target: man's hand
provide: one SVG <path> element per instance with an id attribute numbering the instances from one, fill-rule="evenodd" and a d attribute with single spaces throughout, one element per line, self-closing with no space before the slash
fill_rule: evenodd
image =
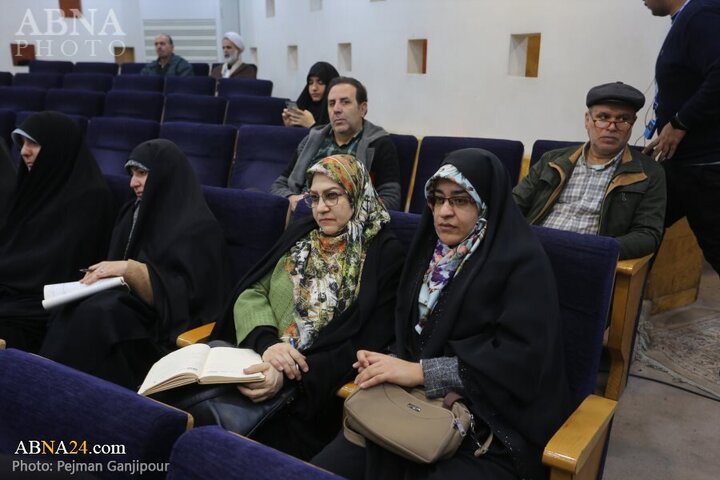
<path id="1" fill-rule="evenodd" d="M 643 153 L 650 156 L 660 162 L 666 160 L 671 159 L 675 153 L 679 144 L 683 139 L 687 132 L 683 130 L 673 128 L 669 122 L 663 128 L 659 135 L 649 144 L 643 149 Z"/>
<path id="2" fill-rule="evenodd" d="M 244 374 L 263 373 L 265 377 L 264 381 L 238 385 L 239 391 L 254 402 L 257 403 L 273 397 L 279 392 L 283 385 L 283 374 L 268 363 L 264 362 L 244 369 Z"/>
<path id="3" fill-rule="evenodd" d="M 293 211 L 294 212 L 298 203 L 299 202 L 304 198 L 304 194 L 300 194 L 296 195 L 291 195 L 287 197 L 288 201 L 289 199 L 291 211 Z"/>
<path id="4" fill-rule="evenodd" d="M 415 387 L 424 383 L 424 375 L 420 363 L 414 362 L 410 362 L 391 356 L 374 352 L 360 350 L 357 354 L 358 361 L 353 364 L 353 368 L 358 369 L 359 373 L 356 377 L 355 382 L 360 388 L 368 388 L 386 382 L 406 387 Z"/>
<path id="5" fill-rule="evenodd" d="M 301 372 L 307 372 L 309 368 L 306 361 L 306 357 L 288 343 L 283 342 L 272 345 L 266 349 L 262 356 L 263 361 L 272 365 L 277 370 L 284 373 L 290 380 L 301 380 Z"/>

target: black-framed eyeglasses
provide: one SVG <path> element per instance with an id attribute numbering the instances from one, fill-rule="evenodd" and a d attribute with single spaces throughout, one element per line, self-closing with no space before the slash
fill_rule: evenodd
<path id="1" fill-rule="evenodd" d="M 620 131 L 628 131 L 633 125 L 635 120 L 624 120 L 626 119 L 619 120 L 611 120 L 604 118 L 591 118 L 596 128 L 605 129 L 609 128 L 611 124 L 614 124 L 615 128 Z"/>
<path id="2" fill-rule="evenodd" d="M 307 193 L 303 198 L 304 202 L 311 208 L 316 208 L 322 198 L 323 203 L 328 207 L 333 207 L 337 205 L 340 198 L 347 194 L 343 192 L 334 191 L 330 191 L 324 193 L 320 195 L 313 193 Z"/>
<path id="3" fill-rule="evenodd" d="M 447 200 L 451 208 L 465 208 L 475 204 L 474 200 L 466 195 L 449 197 L 445 197 L 431 194 L 427 198 L 427 204 L 431 209 L 438 208 L 442 207 Z"/>

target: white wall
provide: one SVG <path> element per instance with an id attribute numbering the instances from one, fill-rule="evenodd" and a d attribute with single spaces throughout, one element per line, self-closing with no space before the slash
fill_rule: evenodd
<path id="1" fill-rule="evenodd" d="M 77 44 L 78 50 L 70 61 L 113 61 L 108 49 L 111 40 L 120 40 L 135 48 L 137 61 L 144 61 L 142 18 L 216 18 L 218 35 L 238 24 L 246 43 L 245 59 L 250 62 L 250 47 L 258 48 L 259 77 L 273 80 L 275 96 L 295 98 L 302 88 L 309 66 L 322 59 L 338 66 L 337 43 L 352 42 L 352 72 L 340 71 L 360 79 L 368 88 L 370 100 L 368 118 L 391 131 L 419 135 L 461 135 L 519 139 L 529 148 L 536 138 L 583 139 L 586 135 L 582 125 L 585 93 L 592 85 L 620 79 L 646 91 L 649 104 L 655 91 L 652 85 L 654 60 L 670 21 L 652 17 L 640 0 L 324 0 L 322 11 L 310 11 L 311 0 L 275 0 L 275 17 L 265 17 L 266 0 L 82 0 L 84 12 L 96 9 L 94 36 L 78 25 L 78 34 L 32 36 L 32 40 L 52 41 L 52 49 L 37 52 L 45 58 L 62 59 L 61 43 Z M 44 9 L 57 9 L 57 0 L 0 0 L 0 49 L 0 71 L 27 71 L 27 67 L 12 68 L 7 45 L 24 37 L 16 35 L 29 8 L 41 32 L 49 31 Z M 539 78 L 521 78 L 508 75 L 510 34 L 542 33 Z M 428 74 L 406 74 L 407 40 L 417 38 L 428 38 Z M 97 35 L 111 10 L 125 35 Z M 288 71 L 287 45 L 298 45 L 299 59 L 297 71 Z M 99 40 L 93 53 L 87 40 Z M 71 33 L 73 20 L 63 20 Z M 634 136 L 641 134 L 638 124 Z"/>
<path id="2" fill-rule="evenodd" d="M 242 28 L 247 47 L 258 47 L 259 76 L 275 81 L 274 96 L 296 97 L 301 89 L 308 69 L 315 61 L 326 60 L 337 66 L 337 43 L 352 42 L 352 72 L 340 71 L 362 81 L 369 90 L 369 119 L 394 132 L 427 135 L 478 136 L 519 139 L 529 148 L 535 139 L 542 138 L 574 140 L 587 138 L 582 123 L 586 91 L 592 86 L 609 81 L 621 80 L 647 92 L 648 105 L 654 93 L 652 66 L 670 21 L 653 17 L 640 0 L 384 0 L 323 0 L 323 10 L 310 12 L 310 0 L 275 0 L 275 17 L 266 18 L 266 0 L 240 0 Z M 510 34 L 542 33 L 539 78 L 521 78 L 508 75 Z M 416 38 L 428 38 L 428 70 L 426 75 L 406 74 L 407 40 Z M 295 73 L 287 70 L 287 46 L 293 44 L 299 48 L 299 68 Z M 642 133 L 638 124 L 634 134 Z"/>

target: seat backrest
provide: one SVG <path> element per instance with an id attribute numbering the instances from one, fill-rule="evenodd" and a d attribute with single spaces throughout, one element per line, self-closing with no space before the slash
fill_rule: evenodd
<path id="1" fill-rule="evenodd" d="M 59 61 L 37 60 L 31 60 L 28 65 L 29 67 L 29 73 L 55 73 L 64 74 L 72 72 L 74 67 L 73 63 L 69 61 Z"/>
<path id="2" fill-rule="evenodd" d="M 131 151 L 142 142 L 158 137 L 160 125 L 156 121 L 138 119 L 103 117 L 95 117 L 89 122 L 86 137 L 86 142 L 101 170 L 105 174 L 127 176 L 124 166 L 128 159 Z"/>
<path id="3" fill-rule="evenodd" d="M 36 111 L 40 111 L 44 110 L 46 90 L 38 88 L 28 87 L 9 87 L 5 86 L 0 88 L 0 108 L 17 112 L 25 110 Z"/>
<path id="4" fill-rule="evenodd" d="M 180 94 L 211 95 L 215 94 L 216 83 L 215 79 L 205 74 L 205 76 L 191 76 L 187 77 L 175 76 L 169 76 L 165 78 L 165 88 L 164 92 L 166 95 L 175 93 Z"/>
<path id="5" fill-rule="evenodd" d="M 12 73 L 3 71 L 1 72 L 0 73 L 0 86 L 11 86 L 13 81 L 13 77 Z"/>
<path id="6" fill-rule="evenodd" d="M 77 451 L 86 446 L 92 460 L 106 465 L 111 461 L 122 462 L 163 463 L 168 461 L 173 444 L 193 422 L 187 413 L 141 396 L 132 391 L 41 357 L 14 349 L 0 351 L 0 410 L 2 417 L 0 424 L 0 455 L 14 455 L 21 446 L 31 454 L 30 440 L 46 441 L 38 447 L 44 451 L 35 460 L 48 461 L 51 455 L 53 462 L 62 459 L 68 463 L 80 455 L 60 455 L 62 441 L 64 449 Z M 164 471 L 144 473 L 143 478 L 164 478 Z M 27 460 L 34 456 L 23 455 Z"/>
<path id="7" fill-rule="evenodd" d="M 191 66 L 193 70 L 193 76 L 201 76 L 208 77 L 210 70 L 209 63 L 201 63 L 191 62 Z"/>
<path id="8" fill-rule="evenodd" d="M 112 86 L 114 76 L 110 74 L 96 73 L 69 73 L 64 76 L 63 81 L 63 88 L 77 90 L 85 90 L 102 92 L 106 92 L 110 90 Z"/>
<path id="9" fill-rule="evenodd" d="M 534 165 L 542 156 L 542 155 L 551 150 L 563 148 L 573 145 L 578 145 L 578 147 L 586 142 L 580 141 L 575 142 L 571 141 L 566 141 L 550 140 L 538 139 L 533 144 L 530 161 L 530 166 Z"/>
<path id="10" fill-rule="evenodd" d="M 273 181 L 278 177 L 291 161 L 299 143 L 307 135 L 308 129 L 302 128 L 292 128 L 280 126 L 256 125 L 244 125 L 239 128 L 237 150 L 228 185 L 232 188 L 253 188 L 268 192 Z"/>
<path id="11" fill-rule="evenodd" d="M 46 96 L 45 109 L 57 111 L 69 114 L 81 115 L 89 118 L 102 115 L 105 97 L 104 92 L 86 91 L 80 91 L 60 89 L 49 89 Z"/>
<path id="12" fill-rule="evenodd" d="M 133 74 L 139 74 L 146 64 L 147 63 L 135 62 L 127 62 L 120 65 L 120 75 Z"/>
<path id="13" fill-rule="evenodd" d="M 220 78 L 217 87 L 219 96 L 230 98 L 239 95 L 268 96 L 272 95 L 273 82 L 269 80 L 244 78 Z"/>
<path id="14" fill-rule="evenodd" d="M 396 211 L 390 211 L 391 220 L 390 225 L 391 229 L 398 239 L 403 245 L 406 250 L 410 247 L 418 225 L 420 221 L 421 215 L 413 213 L 408 213 Z"/>
<path id="15" fill-rule="evenodd" d="M 164 97 L 161 93 L 151 92 L 129 91 L 123 91 L 111 90 L 106 95 L 104 111 L 104 116 L 136 118 L 156 121 L 160 121 L 163 109 L 164 101 Z"/>
<path id="16" fill-rule="evenodd" d="M 204 480 L 210 478 L 251 478 L 255 480 L 274 480 L 280 478 L 290 478 L 294 480 L 333 480 L 342 478 L 333 474 L 249 439 L 227 431 L 218 426 L 195 428 L 182 435 L 172 450 L 167 480 Z"/>
<path id="17" fill-rule="evenodd" d="M 115 75 L 117 74 L 119 69 L 119 65 L 115 63 L 109 62 L 76 62 L 72 71 L 74 73 L 97 73 Z"/>
<path id="18" fill-rule="evenodd" d="M 401 193 L 401 208 L 404 208 L 407 200 L 408 192 L 414 168 L 418 153 L 418 148 L 419 144 L 418 139 L 414 135 L 390 134 L 390 137 L 394 144 L 397 150 L 399 162 Z"/>
<path id="19" fill-rule="evenodd" d="M 229 97 L 228 108 L 225 123 L 238 127 L 245 124 L 282 125 L 282 112 L 285 107 L 285 99 L 276 97 L 244 95 Z"/>
<path id="20" fill-rule="evenodd" d="M 524 151 L 524 146 L 520 141 L 498 139 L 463 137 L 445 137 L 429 136 L 423 138 L 420 144 L 417 165 L 415 172 L 408 212 L 422 212 L 425 203 L 424 192 L 424 186 L 426 182 L 437 170 L 447 154 L 458 149 L 471 148 L 481 148 L 487 150 L 496 155 L 507 169 L 510 180 L 513 185 L 517 183 Z"/>
<path id="21" fill-rule="evenodd" d="M 186 122 L 168 122 L 161 125 L 159 137 L 171 140 L 184 152 L 197 174 L 199 182 L 203 185 L 226 187 L 231 163 L 234 156 L 237 137 L 237 129 L 228 125 L 214 125 Z"/>
<path id="22" fill-rule="evenodd" d="M 112 90 L 119 90 L 144 91 L 155 92 L 162 92 L 164 87 L 164 76 L 127 74 L 125 75 L 118 75 L 113 78 Z"/>
<path id="23" fill-rule="evenodd" d="M 595 391 L 604 331 L 608 320 L 619 247 L 616 239 L 602 236 L 581 234 L 536 226 L 532 226 L 551 262 L 557 284 L 562 324 L 566 371 L 573 401 L 573 410 L 588 395 Z"/>
<path id="24" fill-rule="evenodd" d="M 233 266 L 233 283 L 238 280 L 266 254 L 284 231 L 288 206 L 288 200 L 279 196 L 264 193 L 207 186 L 202 186 L 206 202 L 223 229 L 224 234 Z"/>
<path id="25" fill-rule="evenodd" d="M 63 78 L 63 74 L 53 73 L 16 73 L 13 82 L 13 86 L 39 88 L 45 89 L 54 88 L 59 88 L 62 86 Z"/>
<path id="26" fill-rule="evenodd" d="M 118 211 L 120 207 L 135 197 L 129 185 L 130 181 L 130 176 L 126 171 L 125 175 L 105 174 L 103 175 L 106 182 L 112 193 L 114 202 L 115 210 Z"/>
<path id="27" fill-rule="evenodd" d="M 165 99 L 165 105 L 163 117 L 163 122 L 181 121 L 201 123 L 218 124 L 223 124 L 227 108 L 227 100 L 223 98 L 205 95 L 183 94 L 175 93 L 177 94 L 166 94 Z M 187 78 L 196 79 L 196 77 L 169 77 L 172 78 Z"/>

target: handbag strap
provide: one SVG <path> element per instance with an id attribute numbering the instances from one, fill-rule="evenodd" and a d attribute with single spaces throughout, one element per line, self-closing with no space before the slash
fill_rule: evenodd
<path id="1" fill-rule="evenodd" d="M 464 397 L 453 391 L 448 392 L 443 399 L 443 403 L 442 404 L 445 409 L 451 410 L 453 405 L 458 401 L 462 400 Z"/>

